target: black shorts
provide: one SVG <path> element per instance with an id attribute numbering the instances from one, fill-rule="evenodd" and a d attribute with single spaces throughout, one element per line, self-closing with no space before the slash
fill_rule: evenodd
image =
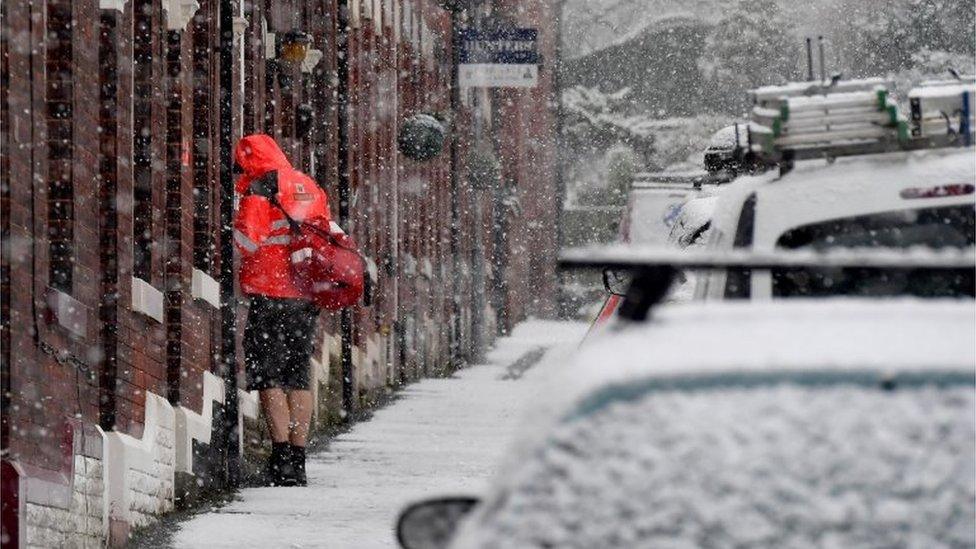
<path id="1" fill-rule="evenodd" d="M 308 390 L 310 385 L 310 360 L 313 350 L 315 329 L 318 309 L 312 302 L 305 300 L 256 296 L 251 296 L 243 343 L 248 391 L 275 388 L 298 390 Z"/>

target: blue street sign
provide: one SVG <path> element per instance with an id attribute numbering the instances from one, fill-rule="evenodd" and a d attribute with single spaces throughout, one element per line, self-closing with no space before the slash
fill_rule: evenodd
<path id="1" fill-rule="evenodd" d="M 531 65 L 538 64 L 537 39 L 538 33 L 537 29 L 525 28 L 510 28 L 489 30 L 465 29 L 460 32 L 460 64 L 516 64 Z"/>

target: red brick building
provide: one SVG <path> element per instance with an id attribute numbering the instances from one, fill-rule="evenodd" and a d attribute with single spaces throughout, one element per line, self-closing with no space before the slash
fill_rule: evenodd
<path id="1" fill-rule="evenodd" d="M 347 314 L 322 315 L 320 344 L 314 360 L 319 424 L 335 421 L 397 385 L 458 366 L 479 351 L 472 330 L 482 327 L 488 337 L 529 315 L 551 315 L 555 300 L 556 204 L 551 66 L 542 66 L 539 86 L 533 90 L 462 91 L 456 113 L 451 110 L 451 14 L 432 0 L 35 0 L 2 2 L 0 220 L 2 224 L 2 477 L 4 537 L 21 545 L 54 546 L 69 541 L 123 543 L 131 529 L 151 522 L 156 515 L 189 503 L 200 488 L 234 485 L 241 475 L 238 464 L 259 446 L 256 398 L 242 390 L 241 355 L 231 325 L 243 326 L 246 307 L 227 299 L 234 258 L 228 254 L 226 223 L 234 205 L 227 193 L 229 144 L 247 133 L 266 132 L 277 138 L 292 161 L 329 191 L 335 216 L 362 246 L 376 280 L 372 304 Z M 397 134 L 405 118 L 425 111 L 453 121 L 457 149 L 425 162 L 412 161 L 397 152 Z M 478 8 L 540 31 L 540 52 L 547 63 L 554 60 L 556 23 L 548 1 L 497 1 Z M 489 192 L 472 190 L 464 170 L 479 126 L 493 138 L 502 167 L 500 180 Z M 285 61 L 282 51 L 293 30 L 311 36 L 311 50 L 302 63 Z M 482 286 L 491 299 L 477 301 Z"/>

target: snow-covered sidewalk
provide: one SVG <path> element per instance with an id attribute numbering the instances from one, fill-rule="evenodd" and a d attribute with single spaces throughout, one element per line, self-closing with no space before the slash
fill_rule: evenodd
<path id="1" fill-rule="evenodd" d="M 582 324 L 530 321 L 518 326 L 511 337 L 500 339 L 483 364 L 464 369 L 451 378 L 422 380 L 404 389 L 396 401 L 330 443 L 328 448 L 308 457 L 308 488 L 256 488 L 243 490 L 236 501 L 217 510 L 196 516 L 181 525 L 173 540 L 176 547 L 203 548 L 230 547 L 325 547 L 365 549 L 395 547 L 394 523 L 400 509 L 407 503 L 428 496 L 450 494 L 476 494 L 483 490 L 510 441 L 528 399 L 542 388 L 541 375 L 522 375 L 545 347 L 542 363 L 561 361 L 579 342 L 587 328 Z"/>

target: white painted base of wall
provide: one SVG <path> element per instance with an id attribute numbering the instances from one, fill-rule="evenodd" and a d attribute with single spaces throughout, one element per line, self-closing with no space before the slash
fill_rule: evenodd
<path id="1" fill-rule="evenodd" d="M 71 491 L 71 499 L 67 507 L 52 505 L 48 502 L 41 503 L 27 500 L 24 507 L 25 537 L 25 548 L 73 547 L 96 548 L 103 546 L 108 530 L 107 507 L 104 497 L 104 469 L 100 459 L 76 455 L 74 458 Z"/>
<path id="2" fill-rule="evenodd" d="M 203 390 L 202 409 L 199 414 L 186 407 L 178 406 L 174 408 L 175 422 L 175 471 L 193 474 L 193 439 L 205 444 L 210 444 L 211 439 L 213 415 L 213 406 L 215 401 L 222 405 L 225 401 L 223 381 L 209 372 L 204 372 L 202 379 Z"/>
<path id="3" fill-rule="evenodd" d="M 121 521 L 133 528 L 149 524 L 158 515 L 172 510 L 174 506 L 175 439 L 175 411 L 167 400 L 147 391 L 143 435 L 141 439 L 117 432 L 105 434 L 106 488 L 109 504 L 109 518 L 113 521 Z"/>
<path id="4" fill-rule="evenodd" d="M 257 420 L 260 416 L 261 412 L 258 391 L 245 391 L 238 388 L 238 407 L 239 411 L 238 418 L 238 431 L 239 455 L 243 456 L 244 450 L 244 428 L 243 421 L 245 417 L 252 420 Z"/>

